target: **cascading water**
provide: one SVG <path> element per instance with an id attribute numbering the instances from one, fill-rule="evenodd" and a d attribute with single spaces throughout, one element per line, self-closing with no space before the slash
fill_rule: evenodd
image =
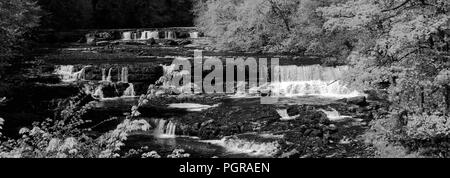
<path id="1" fill-rule="evenodd" d="M 359 92 L 351 90 L 344 85 L 339 81 L 348 69 L 348 66 L 332 67 L 323 67 L 319 65 L 315 65 L 311 66 L 279 66 L 274 68 L 275 76 L 279 76 L 279 80 L 271 83 L 269 87 L 273 96 L 285 96 L 289 97 L 296 96 L 319 96 L 341 98 L 360 96 Z"/>
<path id="2" fill-rule="evenodd" d="M 159 32 L 157 31 L 146 31 L 142 32 L 140 39 L 141 40 L 148 40 L 153 38 L 154 39 L 159 39 Z"/>
<path id="3" fill-rule="evenodd" d="M 132 40 L 132 32 L 123 32 L 122 38 L 123 36 L 122 40 L 129 40 L 127 41 Z"/>
<path id="4" fill-rule="evenodd" d="M 326 114 L 328 119 L 332 121 L 336 121 L 346 119 L 351 118 L 351 116 L 346 116 L 339 114 L 340 113 L 336 110 L 332 108 L 331 107 L 331 111 L 327 111 L 323 109 L 320 109 L 318 110 Z"/>
<path id="5" fill-rule="evenodd" d="M 175 39 L 176 37 L 175 33 L 172 31 L 166 31 L 165 34 L 165 38 L 168 39 Z"/>
<path id="6" fill-rule="evenodd" d="M 122 97 L 135 97 L 136 95 L 134 88 L 134 85 L 131 83 L 129 83 L 129 87 L 125 90 Z"/>
<path id="7" fill-rule="evenodd" d="M 151 38 L 155 39 L 159 39 L 159 31 L 153 31 L 150 33 L 149 40 Z"/>
<path id="8" fill-rule="evenodd" d="M 156 127 L 154 131 L 154 136 L 160 138 L 172 138 L 176 136 L 175 134 L 176 130 L 176 124 L 171 121 L 167 122 L 166 120 L 162 119 L 156 119 L 158 120 L 154 120 Z"/>
<path id="9" fill-rule="evenodd" d="M 191 32 L 189 33 L 190 37 L 191 38 L 195 39 L 199 37 L 198 33 L 199 34 L 198 32 Z"/>
<path id="10" fill-rule="evenodd" d="M 102 81 L 107 81 L 106 70 L 105 68 L 102 68 Z"/>
<path id="11" fill-rule="evenodd" d="M 60 77 L 63 82 L 73 82 L 86 79 L 85 78 L 85 73 L 87 68 L 91 66 L 86 66 L 81 69 L 80 71 L 76 72 L 74 72 L 74 66 L 72 65 L 63 65 L 57 67 L 54 73 L 60 76 Z"/>
<path id="12" fill-rule="evenodd" d="M 110 68 L 108 72 L 108 76 L 106 77 L 106 81 L 111 82 L 112 82 L 112 72 L 113 68 Z"/>
<path id="13" fill-rule="evenodd" d="M 128 68 L 126 67 L 122 67 L 122 69 L 120 79 L 121 79 L 120 81 L 124 83 L 128 83 Z"/>
<path id="14" fill-rule="evenodd" d="M 176 65 L 164 66 L 166 65 L 161 65 L 163 68 L 163 75 L 157 82 L 157 84 L 163 84 L 161 85 L 165 88 L 172 88 L 175 86 L 172 86 L 172 82 L 171 82 L 174 77 L 178 77 L 190 75 L 192 74 L 187 70 L 180 70 L 182 71 L 175 69 Z M 187 83 L 189 84 L 186 84 L 182 87 L 191 87 L 192 83 Z M 183 88 L 178 88 L 181 89 Z"/>
<path id="15" fill-rule="evenodd" d="M 281 110 L 277 110 L 277 112 L 281 117 L 280 121 L 281 120 L 284 121 L 293 120 L 299 117 L 301 115 L 289 116 L 289 115 L 287 111 L 287 109 L 279 109 Z"/>
<path id="16" fill-rule="evenodd" d="M 149 39 L 149 34 L 152 32 L 148 31 L 145 31 L 141 33 L 140 41 L 141 40 L 145 40 Z"/>
<path id="17" fill-rule="evenodd" d="M 93 94 L 94 99 L 95 98 L 102 99 L 104 98 L 103 90 L 103 86 L 101 85 L 99 85 L 95 90 Z"/>

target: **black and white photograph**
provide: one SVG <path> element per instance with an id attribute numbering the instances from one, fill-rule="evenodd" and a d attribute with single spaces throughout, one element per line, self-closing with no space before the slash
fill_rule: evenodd
<path id="1" fill-rule="evenodd" d="M 104 159 L 187 160 L 170 168 L 179 173 L 203 173 L 209 175 L 218 172 L 268 173 L 274 170 L 274 163 L 270 164 L 270 160 L 374 158 L 450 158 L 450 1 L 446 0 L 0 0 L 0 158 L 67 159 Z M 199 164 L 194 161 L 199 159 L 205 161 L 218 159 L 233 160 L 216 165 Z M 239 163 L 238 160 L 265 160 L 248 163 Z"/>

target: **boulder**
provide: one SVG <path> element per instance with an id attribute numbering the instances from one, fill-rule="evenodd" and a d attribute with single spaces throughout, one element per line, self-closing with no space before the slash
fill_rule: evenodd
<path id="1" fill-rule="evenodd" d="M 357 97 L 347 98 L 346 101 L 347 104 L 351 104 L 361 106 L 367 106 L 368 104 L 366 100 L 366 97 L 364 96 L 359 96 Z"/>

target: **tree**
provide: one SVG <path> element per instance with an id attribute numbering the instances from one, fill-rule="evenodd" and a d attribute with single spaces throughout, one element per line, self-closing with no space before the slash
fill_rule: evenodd
<path id="1" fill-rule="evenodd" d="M 351 83 L 357 84 L 361 87 L 368 89 L 387 87 L 391 95 L 391 100 L 411 111 L 422 111 L 427 109 L 431 112 L 444 110 L 450 108 L 450 102 L 444 100 L 450 92 L 446 91 L 448 87 L 436 77 L 444 75 L 450 66 L 448 61 L 450 26 L 450 2 L 443 0 L 406 0 L 402 1 L 386 0 L 381 1 L 369 0 L 355 0 L 318 9 L 327 20 L 324 26 L 328 33 L 335 33 L 340 32 L 358 34 L 355 44 L 358 55 L 353 58 L 354 71 L 350 78 Z"/>
<path id="2" fill-rule="evenodd" d="M 10 59 L 18 54 L 21 45 L 19 45 L 25 41 L 25 34 L 34 27 L 38 26 L 40 19 L 40 9 L 33 0 L 2 0 L 0 3 L 0 80 L 2 77 L 3 68 L 8 64 Z"/>
<path id="3" fill-rule="evenodd" d="M 327 6 L 334 2 L 340 2 L 335 0 L 331 1 L 321 0 L 293 0 L 289 1 L 285 0 L 227 0 L 223 1 L 213 0 L 198 0 L 195 6 L 196 21 L 196 26 L 202 30 L 207 35 L 215 38 L 217 44 L 217 48 L 225 50 L 230 50 L 276 52 L 301 52 L 319 55 L 332 55 L 341 53 L 341 51 L 349 51 L 348 46 L 345 46 L 346 39 L 341 36 L 332 34 L 327 36 L 322 29 L 324 20 L 316 10 L 317 8 Z"/>

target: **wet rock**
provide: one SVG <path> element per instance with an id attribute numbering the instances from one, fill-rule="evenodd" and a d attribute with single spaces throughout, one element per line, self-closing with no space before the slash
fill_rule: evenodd
<path id="1" fill-rule="evenodd" d="M 383 90 L 368 90 L 363 92 L 367 95 L 367 99 L 370 100 L 386 100 L 388 99 L 388 95 L 387 91 Z"/>
<path id="2" fill-rule="evenodd" d="M 357 96 L 359 97 L 348 98 L 346 99 L 346 103 L 355 105 L 360 106 L 367 106 L 368 104 L 366 100 L 366 97 L 364 96 Z"/>

